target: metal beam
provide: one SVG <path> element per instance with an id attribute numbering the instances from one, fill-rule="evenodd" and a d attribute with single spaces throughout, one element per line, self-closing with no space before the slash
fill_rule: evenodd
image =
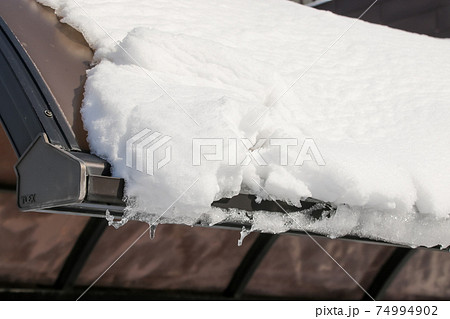
<path id="1" fill-rule="evenodd" d="M 291 229 L 285 232 L 279 234 L 282 235 L 311 236 L 317 238 L 325 238 L 331 240 L 341 240 L 361 243 L 366 244 L 379 245 L 393 247 L 397 247 L 407 249 L 411 249 L 406 245 L 402 244 L 392 243 L 380 240 L 376 240 L 368 238 L 360 237 L 352 235 L 348 235 L 331 239 L 326 235 L 309 231 L 308 232 L 301 230 Z M 208 227 L 225 229 L 236 230 L 240 230 L 244 227 L 250 229 L 252 225 L 250 223 L 238 222 L 225 222 L 221 223 L 218 223 L 211 226 L 198 223 L 193 226 Z M 414 249 L 423 249 L 443 252 L 447 253 L 450 251 L 450 247 L 443 247 L 436 245 L 437 246 L 427 247 L 420 246 Z"/>
<path id="2" fill-rule="evenodd" d="M 386 262 L 382 266 L 372 282 L 372 283 L 368 290 L 368 294 L 372 296 L 375 300 L 379 300 L 383 299 L 385 293 L 393 281 L 399 273 L 404 266 L 409 260 L 417 250 L 409 248 L 396 248 L 395 250 Z M 363 296 L 363 300 L 370 300 L 367 294 Z"/>
<path id="3" fill-rule="evenodd" d="M 6 184 L 1 184 L 0 182 L 0 191 L 9 192 L 16 192 L 16 185 Z"/>
<path id="4" fill-rule="evenodd" d="M 93 288 L 83 297 L 83 301 L 95 300 L 102 301 L 108 301 L 112 300 L 123 301 L 142 301 L 159 300 L 163 301 L 168 300 L 180 300 L 193 301 L 202 300 L 206 301 L 221 300 L 235 300 L 237 299 L 228 298 L 217 292 L 203 292 L 183 290 L 154 290 L 111 288 Z M 76 300 L 86 287 L 79 287 L 68 290 L 59 290 L 48 288 L 0 288 L 0 300 L 5 301 L 30 300 L 64 300 L 71 301 Z M 263 296 L 245 295 L 241 300 L 299 300 L 291 297 L 287 298 L 276 296 Z"/>
<path id="5" fill-rule="evenodd" d="M 65 262 L 54 285 L 54 289 L 65 289 L 73 287 L 82 269 L 85 264 L 98 241 L 104 232 L 108 224 L 105 219 L 91 218 L 90 219 L 81 233 Z"/>
<path id="6" fill-rule="evenodd" d="M 52 144 L 57 145 L 67 150 L 80 150 L 71 128 L 61 110 L 33 62 L 4 21 L 0 16 L 0 95 L 2 102 L 0 106 L 0 121 L 9 137 L 16 154 L 20 156 L 28 147 L 38 134 L 46 133 Z"/>
<path id="7" fill-rule="evenodd" d="M 231 298 L 241 298 L 245 289 L 245 288 L 265 256 L 279 236 L 280 235 L 265 234 L 261 233 L 251 247 L 236 270 L 228 286 L 224 292 L 224 296 Z"/>

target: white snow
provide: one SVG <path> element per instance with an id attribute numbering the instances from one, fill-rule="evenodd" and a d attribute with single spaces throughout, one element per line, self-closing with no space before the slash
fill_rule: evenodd
<path id="1" fill-rule="evenodd" d="M 126 178 L 126 195 L 133 199 L 128 208 L 128 218 L 153 219 L 164 213 L 165 221 L 191 224 L 206 216 L 215 223 L 234 214 L 209 208 L 212 201 L 244 192 L 258 195 L 260 199 L 279 199 L 298 206 L 301 198 L 312 197 L 338 205 L 337 213 L 332 218 L 313 221 L 302 215 L 286 220 L 287 216 L 258 212 L 254 214 L 253 229 L 276 232 L 302 228 L 335 237 L 350 234 L 416 245 L 450 245 L 450 166 L 448 162 L 450 155 L 450 41 L 431 38 L 358 21 L 333 47 L 329 46 L 355 21 L 283 0 L 198 0 L 194 1 L 96 0 L 37 0 L 55 9 L 62 20 L 80 31 L 94 50 L 96 65 L 89 71 L 82 114 L 92 151 L 112 163 L 114 175 Z M 126 165 L 126 140 L 144 129 L 170 136 L 171 161 L 151 176 Z M 201 165 L 194 166 L 192 146 L 194 138 L 223 139 L 224 156 L 222 160 L 206 160 L 203 156 Z M 229 155 L 237 144 L 237 164 L 247 156 L 240 140 L 234 145 L 229 139 L 244 138 L 257 145 L 251 154 L 263 156 L 268 165 L 260 166 L 253 157 L 248 165 L 231 165 Z M 280 147 L 271 145 L 269 140 L 261 146 L 258 139 L 286 138 L 299 140 L 298 145 L 289 147 L 288 165 L 281 165 Z M 303 141 L 312 138 L 325 163 L 320 166 L 314 152 L 307 153 L 303 165 L 294 165 Z M 214 147 L 210 147 L 203 154 L 214 153 Z"/>

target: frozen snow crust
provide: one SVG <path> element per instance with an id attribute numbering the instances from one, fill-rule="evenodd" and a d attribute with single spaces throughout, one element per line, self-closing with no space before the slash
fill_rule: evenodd
<path id="1" fill-rule="evenodd" d="M 353 20 L 281 0 L 198 0 L 194 1 L 98 0 L 37 0 L 55 9 L 58 16 L 81 32 L 95 52 L 95 65 L 88 73 L 82 114 L 92 151 L 112 163 L 114 175 L 126 178 L 126 196 L 134 199 L 128 208 L 128 217 L 151 221 L 167 210 L 164 221 L 191 224 L 202 218 L 214 223 L 227 218 L 239 218 L 239 212 L 226 212 L 209 208 L 212 201 L 244 192 L 254 194 L 263 199 L 279 199 L 298 206 L 300 198 L 311 197 L 336 204 L 339 208 L 333 217 L 316 222 L 301 214 L 254 213 L 253 229 L 276 232 L 302 228 L 335 237 L 351 234 L 413 245 L 450 245 L 450 128 L 450 41 L 412 34 L 359 21 L 309 70 L 310 65 L 352 24 Z M 200 166 L 193 166 L 193 138 L 220 138 L 224 140 L 224 154 L 229 153 L 228 139 L 247 138 L 254 145 L 262 138 L 272 139 L 287 138 L 299 140 L 313 139 L 325 162 L 319 166 L 313 155 L 300 166 L 293 164 L 299 152 L 289 153 L 289 165 L 281 165 L 278 160 L 279 149 L 266 143 L 254 151 L 262 155 L 269 165 L 261 166 L 253 160 L 247 165 L 230 165 L 229 160 L 203 160 Z M 146 128 L 170 137 L 171 161 L 151 176 L 126 165 L 126 140 Z M 287 93 L 280 97 L 302 73 L 305 73 Z M 245 158 L 245 152 L 238 156 L 237 164 Z"/>

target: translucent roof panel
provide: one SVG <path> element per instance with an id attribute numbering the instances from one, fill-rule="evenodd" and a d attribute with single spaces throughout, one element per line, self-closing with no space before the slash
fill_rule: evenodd
<path id="1" fill-rule="evenodd" d="M 151 240 L 148 231 L 128 253 L 113 266 L 97 284 L 99 286 L 130 288 L 155 289 L 200 290 L 209 291 L 223 291 L 227 285 L 246 252 L 253 242 L 256 234 L 249 235 L 242 246 L 238 247 L 239 232 L 219 229 L 195 228 L 178 225 L 159 225 L 156 230 L 155 238 Z M 119 229 L 108 228 L 91 255 L 79 278 L 77 284 L 83 286 L 91 284 L 149 225 L 136 222 L 131 222 Z"/>
<path id="2" fill-rule="evenodd" d="M 308 237 L 281 236 L 264 259 L 247 287 L 246 293 L 250 294 L 261 295 L 273 294 L 279 296 L 312 299 L 359 299 L 363 298 L 363 292 L 328 255 Z M 379 268 L 388 257 L 393 248 L 375 245 L 343 241 L 335 241 L 317 238 L 317 242 L 357 281 L 367 290 Z"/>
<path id="3" fill-rule="evenodd" d="M 429 299 L 436 300 L 446 300 L 450 299 L 450 254 L 446 252 L 418 250 L 399 273 L 386 293 L 385 299 L 392 300 L 425 300 Z"/>
<path id="4" fill-rule="evenodd" d="M 11 286 L 15 287 L 22 286 L 53 285 L 68 255 L 88 219 L 84 217 L 29 212 L 31 213 L 23 213 L 18 210 L 16 202 L 16 195 L 12 192 L 0 191 L 0 283 L 4 286 Z"/>

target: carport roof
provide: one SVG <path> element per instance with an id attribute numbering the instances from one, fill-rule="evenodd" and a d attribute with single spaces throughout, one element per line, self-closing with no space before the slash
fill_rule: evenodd
<path id="1" fill-rule="evenodd" d="M 122 258 L 117 262 L 83 298 L 88 299 L 269 299 L 364 299 L 368 296 L 308 237 L 250 233 L 241 247 L 237 246 L 238 232 L 234 230 L 173 225 L 159 225 L 153 240 L 146 235 Z M 107 228 L 105 219 L 31 212 L 20 213 L 16 204 L 13 166 L 17 159 L 4 131 L 0 130 L 0 243 L 0 299 L 75 299 L 147 228 L 146 224 L 131 222 L 119 229 Z M 79 114 L 84 76 L 92 54 L 81 36 L 73 29 L 60 23 L 50 10 L 30 0 L 0 2 L 0 13 L 32 58 L 62 109 L 82 149 L 88 150 Z M 429 250 L 417 250 L 358 242 L 316 238 L 326 251 L 376 299 L 448 299 L 450 295 L 450 257 L 446 253 Z M 396 6 L 379 4 L 380 18 L 368 15 L 372 22 L 382 23 L 436 36 L 450 36 L 442 21 L 450 20 L 449 1 L 441 1 L 438 6 L 411 6 L 407 16 L 395 15 Z M 28 32 L 20 25 L 24 21 L 34 21 L 33 25 L 53 44 L 51 66 L 48 57 L 42 54 L 42 42 L 33 41 L 33 32 Z M 361 8 L 349 8 L 351 1 L 331 1 L 322 7 L 355 17 Z M 55 64 L 69 66 L 63 79 L 54 70 Z M 431 15 L 432 11 L 437 20 L 417 18 Z M 435 23 L 439 28 L 431 28 L 427 23 Z M 447 20 L 442 20 L 442 15 L 448 12 Z M 417 20 L 425 23 L 418 27 Z M 20 13 L 22 19 L 14 19 Z"/>

